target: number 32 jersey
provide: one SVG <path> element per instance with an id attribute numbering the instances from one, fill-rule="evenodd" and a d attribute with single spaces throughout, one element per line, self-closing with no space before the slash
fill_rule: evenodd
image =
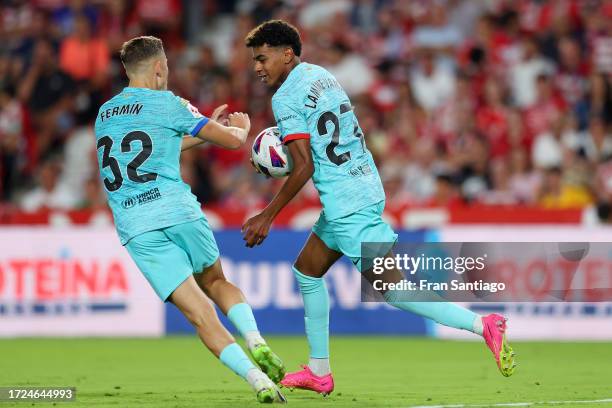
<path id="1" fill-rule="evenodd" d="M 101 106 L 95 124 L 95 133 L 97 144 L 97 154 L 102 182 L 106 190 L 118 234 L 123 245 L 135 236 L 146 232 L 196 220 L 202 217 L 201 207 L 187 184 L 181 180 L 179 161 L 183 134 L 196 135 L 208 121 L 194 106 L 170 92 L 128 87 Z"/>
<path id="2" fill-rule="evenodd" d="M 385 199 L 383 187 L 371 154 L 365 144 L 364 136 L 354 113 L 348 97 L 336 79 L 326 70 L 319 66 L 302 62 L 294 68 L 272 98 L 272 108 L 283 142 L 309 137 L 315 170 L 313 176 L 313 181 L 319 193 L 326 219 L 331 220 L 341 218 Z"/>

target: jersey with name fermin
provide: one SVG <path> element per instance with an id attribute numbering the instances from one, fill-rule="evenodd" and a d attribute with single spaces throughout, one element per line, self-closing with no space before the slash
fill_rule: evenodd
<path id="1" fill-rule="evenodd" d="M 186 100 L 175 96 L 172 92 L 128 87 L 101 106 L 95 124 L 95 133 L 97 144 L 97 153 L 101 176 L 121 242 L 124 246 L 132 237 L 146 232 L 196 220 L 202 217 L 201 207 L 187 184 L 181 180 L 179 162 L 182 138 L 186 134 L 195 135 L 209 120 Z"/>
<path id="2" fill-rule="evenodd" d="M 341 218 L 385 199 L 383 187 L 371 154 L 366 146 L 363 134 L 348 97 L 336 79 L 326 70 L 319 66 L 302 62 L 292 69 L 287 78 L 272 97 L 272 108 L 283 142 L 303 138 L 310 138 L 314 167 L 313 181 L 319 193 L 325 216 L 329 220 Z"/>

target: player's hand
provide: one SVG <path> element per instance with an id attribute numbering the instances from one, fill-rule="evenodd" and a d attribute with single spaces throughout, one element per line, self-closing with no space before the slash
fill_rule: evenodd
<path id="1" fill-rule="evenodd" d="M 244 223 L 241 230 L 243 234 L 243 240 L 246 241 L 246 246 L 251 248 L 262 243 L 267 236 L 273 219 L 265 211 L 251 218 Z"/>
<path id="2" fill-rule="evenodd" d="M 251 158 L 249 159 L 252 166 L 258 174 L 265 174 L 263 175 L 267 178 L 269 178 L 271 177 L 266 174 L 262 173 L 261 171 L 256 164 L 255 164 L 253 159 Z"/>
<path id="3" fill-rule="evenodd" d="M 251 156 L 251 158 L 249 158 L 249 160 L 252 166 L 258 174 L 261 174 L 261 172 L 259 168 L 258 168 L 254 162 L 254 161 Z"/>
<path id="4" fill-rule="evenodd" d="M 250 119 L 248 114 L 240 112 L 236 112 L 229 114 L 228 118 L 230 126 L 236 127 L 244 129 L 248 133 L 250 130 Z"/>
<path id="5" fill-rule="evenodd" d="M 218 122 L 222 124 L 227 124 L 227 120 L 224 120 L 220 121 L 219 119 L 220 117 L 227 108 L 228 106 L 227 104 L 223 104 L 214 109 L 214 110 L 210 118 L 212 120 Z"/>

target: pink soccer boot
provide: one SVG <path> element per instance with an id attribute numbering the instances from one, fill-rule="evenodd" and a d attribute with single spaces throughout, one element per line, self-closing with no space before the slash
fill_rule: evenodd
<path id="1" fill-rule="evenodd" d="M 489 314 L 489 315 L 482 317 L 483 329 L 483 336 L 487 345 L 494 355 L 498 367 L 502 375 L 506 377 L 511 376 L 514 372 L 516 365 L 514 360 L 515 354 L 513 350 L 508 343 L 505 335 L 507 319 L 499 314 Z"/>
<path id="2" fill-rule="evenodd" d="M 331 373 L 323 376 L 318 376 L 313 373 L 307 365 L 302 365 L 303 370 L 291 373 L 287 373 L 280 384 L 285 387 L 291 389 L 291 390 L 295 388 L 309 390 L 316 392 L 325 396 L 329 395 L 334 389 L 334 381 Z"/>

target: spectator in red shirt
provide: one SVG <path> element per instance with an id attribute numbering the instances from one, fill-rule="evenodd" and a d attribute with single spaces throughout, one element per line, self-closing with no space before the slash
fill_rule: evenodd
<path id="1" fill-rule="evenodd" d="M 425 203 L 429 206 L 438 206 L 451 207 L 460 206 L 463 202 L 457 186 L 453 181 L 452 175 L 446 174 L 438 174 L 436 177 L 436 181 L 435 194 Z"/>
<path id="2" fill-rule="evenodd" d="M 133 13 L 129 22 L 138 22 L 142 23 L 144 32 L 160 37 L 164 42 L 166 49 L 171 50 L 174 48 L 182 46 L 183 40 L 181 36 L 180 27 L 182 11 L 182 4 L 181 0 L 136 0 Z"/>
<path id="3" fill-rule="evenodd" d="M 502 89 L 496 79 L 490 78 L 485 85 L 485 103 L 476 111 L 476 126 L 480 133 L 484 135 L 489 142 L 490 150 L 490 154 L 492 159 L 506 156 L 510 150 L 509 129 L 509 120 L 510 110 L 503 103 Z"/>
<path id="4" fill-rule="evenodd" d="M 452 98 L 448 100 L 437 109 L 432 116 L 432 126 L 435 139 L 442 143 L 446 147 L 454 143 L 461 125 L 460 120 L 464 117 L 473 115 L 476 108 L 477 102 L 474 93 L 471 79 L 465 74 L 460 72 L 457 76 L 456 89 L 455 93 Z"/>
<path id="5" fill-rule="evenodd" d="M 563 101 L 553 95 L 553 88 L 551 78 L 545 74 L 541 74 L 537 77 L 536 84 L 536 102 L 527 108 L 523 114 L 523 120 L 525 127 L 525 138 L 528 145 L 530 145 L 534 138 L 538 135 L 546 132 L 552 129 L 554 123 L 558 121 L 564 110 L 564 105 Z"/>
<path id="6" fill-rule="evenodd" d="M 141 31 L 138 22 L 129 22 L 127 10 L 128 3 L 122 0 L 108 0 L 103 3 L 104 8 L 101 13 L 98 32 L 101 37 L 106 39 L 109 50 L 115 50 L 120 49 L 122 43 L 131 37 L 137 36 Z"/>
<path id="7" fill-rule="evenodd" d="M 591 63 L 595 72 L 608 74 L 612 73 L 612 24 L 610 24 L 612 17 L 612 6 L 608 2 L 607 7 L 594 7 L 590 8 L 585 11 L 585 35 L 591 59 Z"/>

